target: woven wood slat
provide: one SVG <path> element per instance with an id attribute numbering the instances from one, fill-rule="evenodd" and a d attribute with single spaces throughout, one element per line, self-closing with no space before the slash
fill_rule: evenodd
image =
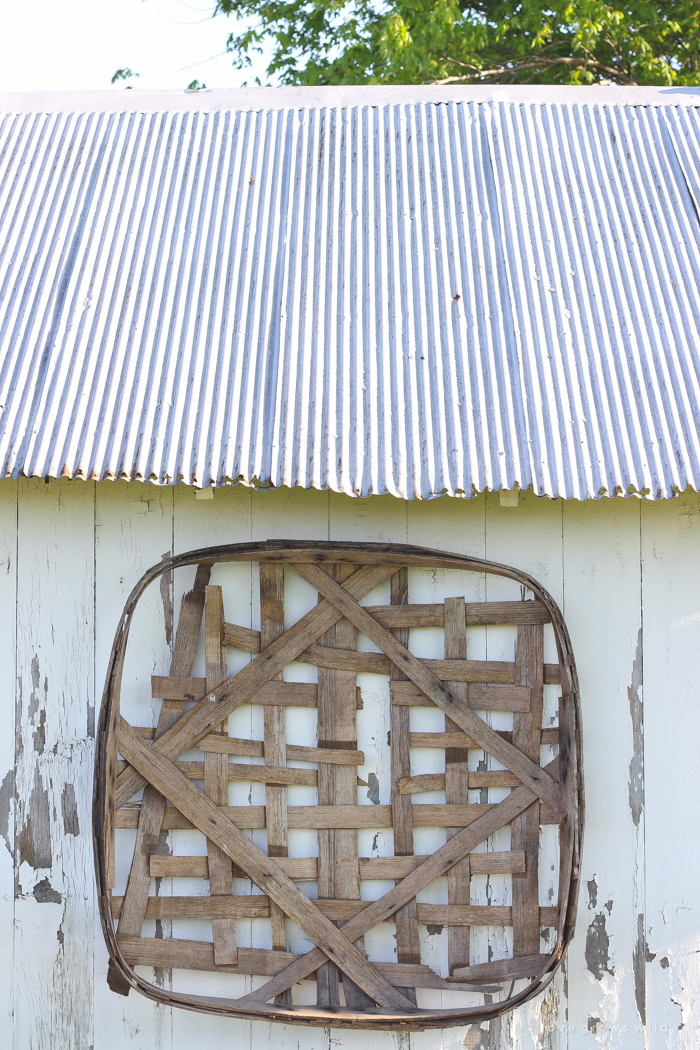
<path id="1" fill-rule="evenodd" d="M 519 581 L 535 595 L 535 601 L 476 603 L 452 596 L 435 605 L 411 605 L 412 570 L 361 546 L 336 558 L 306 555 L 303 546 L 270 543 L 245 552 L 259 566 L 261 631 L 235 626 L 220 587 L 209 585 L 211 567 L 223 552 L 199 552 L 194 588 L 183 599 L 168 676 L 153 676 L 152 695 L 162 701 L 157 729 L 131 727 L 118 713 L 124 649 L 116 642 L 100 722 L 95 816 L 101 913 L 110 954 L 109 986 L 125 994 L 134 985 L 163 1003 L 199 1008 L 196 998 L 148 984 L 133 969 L 136 964 L 265 976 L 268 983 L 239 998 L 221 1000 L 221 1012 L 243 1017 L 272 1017 L 286 1022 L 381 1028 L 442 1027 L 488 1019 L 542 991 L 560 961 L 573 931 L 581 822 L 577 758 L 580 733 L 575 672 L 564 623 L 548 595 L 526 576 Z M 357 794 L 365 754 L 358 750 L 358 713 L 365 718 L 356 674 L 384 674 L 389 684 L 390 805 Z M 539 908 L 540 825 L 558 823 L 560 892 L 557 907 Z M 469 630 L 507 624 L 515 640 L 513 662 L 468 659 Z M 135 827 L 137 843 L 124 896 L 109 897 L 110 835 Z M 471 926 L 501 926 L 513 928 L 513 958 L 471 963 Z M 319 592 L 316 605 L 285 632 L 285 570 L 305 578 Z M 167 856 L 155 853 L 160 832 L 194 827 L 205 835 L 207 856 Z M 421 960 L 420 924 L 446 927 L 447 966 L 442 976 Z M 512 887 L 512 903 L 472 904 L 471 875 L 504 875 Z M 243 703 L 262 706 L 263 740 L 229 737 L 227 717 Z M 382 921 L 395 924 L 396 962 L 369 962 L 363 936 Z M 483 1005 L 427 1010 L 422 1006 L 420 988 L 489 994 Z M 287 707 L 317 708 L 317 739 L 304 745 L 287 743 Z M 150 878 L 209 880 L 209 895 L 149 896 Z M 394 856 L 359 857 L 358 834 L 392 828 Z M 445 630 L 442 659 L 416 658 L 410 631 Z M 228 806 L 229 782 L 265 784 L 265 806 Z M 270 923 L 272 950 L 239 946 L 236 923 Z M 318 857 L 288 857 L 291 828 L 313 829 L 318 837 Z M 422 773 L 411 766 L 413 748 L 444 749 L 446 772 Z M 446 843 L 427 856 L 414 856 L 414 828 L 444 828 Z M 444 710 L 444 731 L 411 732 L 412 707 Z M 542 729 L 544 686 L 561 683 L 559 725 Z M 288 951 L 286 916 L 320 946 L 299 957 Z M 177 923 L 186 919 L 211 922 L 213 943 L 181 940 Z M 283 668 L 294 659 L 318 666 L 318 683 L 284 682 Z M 294 1006 L 292 988 L 312 976 L 317 982 L 315 1008 Z M 468 770 L 469 748 L 485 751 L 507 768 Z M 233 678 L 227 678 L 227 647 L 256 654 Z M 519 579 L 516 571 L 445 555 L 468 572 L 495 572 Z M 394 886 L 377 901 L 362 900 L 361 881 L 387 880 Z M 142 936 L 143 920 L 173 923 L 173 937 L 162 940 Z M 296 786 L 317 791 L 318 805 L 288 805 L 287 792 Z M 445 875 L 442 903 L 417 903 L 417 894 Z M 361 605 L 364 596 L 388 579 L 389 605 Z M 510 826 L 511 849 L 481 852 L 499 829 Z M 492 730 L 483 712 L 504 711 L 513 719 L 513 730 Z M 544 631 L 553 631 L 560 663 L 544 664 Z M 542 927 L 556 930 L 556 947 L 547 956 L 539 946 Z M 542 766 L 540 748 L 563 744 L 562 759 Z M 436 556 L 411 549 L 407 564 L 429 568 Z M 262 891 L 242 896 L 233 892 L 233 878 L 250 880 Z M 266 828 L 267 855 L 243 832 Z M 205 677 L 192 677 L 199 642 L 203 643 Z M 382 652 L 357 651 L 360 629 Z M 427 803 L 420 796 L 425 791 L 445 791 L 445 802 Z M 319 897 L 311 902 L 300 886 L 316 881 Z M 488 790 L 499 789 L 501 802 L 491 802 Z M 473 790 L 482 792 L 481 803 L 468 802 Z M 131 798 L 145 781 L 143 801 Z M 197 744 L 201 756 L 184 753 Z"/>
<path id="2" fill-rule="evenodd" d="M 447 747 L 445 751 L 445 796 L 447 804 L 467 804 L 469 799 L 468 749 Z M 465 602 L 460 598 L 446 598 L 444 619 L 445 624 L 444 650 L 446 659 L 467 659 L 466 613 Z M 470 857 L 466 857 L 447 872 L 449 905 L 470 905 Z M 468 966 L 470 962 L 470 930 L 468 926 L 450 926 L 448 928 L 448 969 L 450 974 L 456 966 Z M 469 684 L 462 682 L 448 682 L 448 686 L 457 697 L 469 704 Z M 452 735 L 460 732 L 460 727 L 446 715 L 445 720 L 445 732 Z M 446 827 L 446 835 L 448 839 L 458 833 L 459 829 L 455 827 Z"/>
<path id="3" fill-rule="evenodd" d="M 265 649 L 284 634 L 284 564 L 277 562 L 261 562 L 259 568 L 260 597 L 261 649 Z M 267 853 L 273 857 L 286 857 L 288 853 L 288 832 L 287 793 L 285 787 L 267 782 L 265 790 L 266 805 Z M 280 768 L 286 766 L 286 713 L 283 707 L 272 706 L 264 708 L 264 765 Z M 285 914 L 273 900 L 270 907 L 272 950 L 287 951 Z M 282 1005 L 291 1005 L 291 993 L 288 989 L 275 1000 Z M 283 676 L 280 672 L 275 679 L 280 682 Z"/>
<path id="4" fill-rule="evenodd" d="M 396 856 L 406 857 L 413 855 L 413 819 L 411 798 L 401 793 L 399 786 L 401 780 L 410 775 L 410 714 L 407 708 L 393 704 L 393 692 L 391 692 L 391 781 L 392 821 L 394 836 L 394 852 Z M 397 912 L 394 918 L 396 930 L 397 962 L 407 964 L 420 963 L 420 940 L 415 898 Z M 392 608 L 405 609 L 408 604 L 408 571 L 404 568 L 392 577 L 390 601 Z M 390 691 L 394 684 L 408 681 L 403 671 L 392 663 L 390 667 Z M 399 626 L 391 630 L 395 637 L 406 647 L 409 643 L 409 626 Z M 412 988 L 406 987 L 403 991 L 413 1002 L 416 997 Z"/>
<path id="5" fill-rule="evenodd" d="M 223 600 L 221 588 L 217 586 L 207 586 L 205 598 L 205 652 L 207 692 L 211 694 L 227 677 L 227 653 L 223 643 Z M 218 806 L 228 806 L 228 761 L 225 755 L 210 752 L 205 754 L 203 763 L 204 793 Z M 213 841 L 207 840 L 210 892 L 211 896 L 232 896 L 232 870 L 231 861 Z M 235 922 L 227 918 L 213 918 L 214 959 L 217 965 L 236 965 L 237 953 Z M 223 737 L 227 735 L 226 720 L 215 727 L 214 734 Z"/>

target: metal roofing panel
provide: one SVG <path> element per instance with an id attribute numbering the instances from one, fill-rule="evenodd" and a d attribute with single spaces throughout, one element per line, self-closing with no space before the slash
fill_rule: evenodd
<path id="1" fill-rule="evenodd" d="M 512 98 L 438 102 L 416 89 L 403 101 L 394 93 L 384 105 L 314 91 L 312 104 L 230 108 L 171 104 L 120 111 L 109 107 L 7 112 L 0 120 L 0 474 L 135 479 L 203 486 L 231 483 L 313 487 L 364 496 L 381 492 L 411 499 L 530 485 L 537 494 L 582 499 L 632 491 L 663 499 L 700 482 L 700 224 L 700 114 L 695 104 L 633 103 L 587 92 L 580 103 L 542 92 L 519 103 Z"/>

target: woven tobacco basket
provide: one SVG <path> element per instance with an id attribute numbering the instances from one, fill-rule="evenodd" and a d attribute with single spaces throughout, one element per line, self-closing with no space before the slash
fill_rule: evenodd
<path id="1" fill-rule="evenodd" d="M 124 995 L 133 987 L 158 1002 L 221 1015 L 324 1026 L 414 1030 L 483 1022 L 526 1002 L 545 988 L 561 963 L 574 929 L 583 815 L 578 687 L 570 640 L 558 607 L 536 580 L 510 567 L 415 547 L 272 541 L 199 550 L 163 562 L 144 575 L 126 604 L 114 641 L 100 715 L 94 796 L 94 840 L 101 919 L 110 956 L 109 985 Z M 119 713 L 127 640 L 137 604 L 153 581 L 176 570 L 189 572 L 166 676 L 152 677 L 150 694 L 161 702 L 156 727 L 132 725 Z M 366 771 L 357 738 L 391 743 L 384 779 L 391 779 L 390 805 L 378 805 L 378 779 Z M 202 832 L 198 856 L 161 854 L 158 837 L 169 828 Z M 317 733 L 312 746 L 289 743 L 287 729 L 314 715 L 285 708 L 317 708 Z M 319 598 L 285 630 L 285 588 L 300 591 Z M 466 601 L 498 586 L 494 576 L 520 585 L 521 601 Z M 188 994 L 146 981 L 136 966 L 170 968 L 173 986 L 223 994 Z M 237 562 L 251 563 L 247 593 L 239 594 L 225 575 Z M 318 667 L 317 682 L 283 680 L 283 670 L 299 663 Z M 251 705 L 248 736 L 239 739 L 227 719 L 242 705 Z M 250 593 L 259 594 L 260 631 L 231 622 L 250 615 Z M 128 662 L 124 684 L 125 710 L 137 710 L 138 696 Z M 444 659 L 421 659 L 412 654 L 441 638 L 444 631 Z M 295 838 L 297 828 L 314 829 L 317 850 Z M 142 691 L 143 723 L 152 721 L 153 700 Z M 229 797 L 245 784 L 248 805 L 231 806 Z M 426 718 L 436 732 L 412 732 L 412 719 Z M 504 652 L 510 660 L 474 659 L 488 649 Z M 439 771 L 417 773 L 428 757 Z M 439 595 L 439 603 L 417 604 L 428 593 Z M 228 653 L 241 669 L 229 678 Z M 308 804 L 292 805 L 304 787 Z M 381 930 L 390 950 L 377 951 Z M 545 643 L 558 661 L 545 663 Z M 300 841 L 311 855 L 295 857 Z M 250 805 L 253 789 L 265 805 Z M 187 836 L 174 830 L 175 846 Z M 363 709 L 364 690 L 374 699 Z"/>

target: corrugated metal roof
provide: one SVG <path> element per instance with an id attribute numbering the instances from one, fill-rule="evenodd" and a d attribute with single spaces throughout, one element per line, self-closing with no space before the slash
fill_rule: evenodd
<path id="1" fill-rule="evenodd" d="M 0 474 L 139 479 L 204 486 L 234 481 L 416 498 L 532 486 L 537 494 L 581 499 L 628 491 L 663 499 L 700 481 L 700 96 L 603 89 L 396 89 L 376 89 L 148 96 L 130 92 L 99 99 L 6 99 L 0 129 Z"/>

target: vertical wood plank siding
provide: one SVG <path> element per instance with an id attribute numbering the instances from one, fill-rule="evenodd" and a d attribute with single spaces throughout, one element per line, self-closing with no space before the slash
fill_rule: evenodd
<path id="1" fill-rule="evenodd" d="M 590 1045 L 592 1027 L 613 1046 L 645 1050 L 644 1023 L 667 1027 L 663 1045 L 675 1050 L 691 1047 L 697 1010 L 695 993 L 700 932 L 693 802 L 696 792 L 698 601 L 700 590 L 700 498 L 690 494 L 662 504 L 619 500 L 585 504 L 553 502 L 522 495 L 517 508 L 503 508 L 496 497 L 408 504 L 390 497 L 356 500 L 330 493 L 224 489 L 202 502 L 186 487 L 165 490 L 143 484 L 23 481 L 0 481 L 0 617 L 8 653 L 17 635 L 16 661 L 0 662 L 0 945 L 0 1033 L 12 1049 L 179 1050 L 193 1044 L 273 1045 L 284 1050 L 318 1050 L 318 1035 L 306 1030 L 168 1012 L 133 992 L 126 1000 L 107 990 L 105 951 L 94 913 L 90 823 L 95 685 L 103 680 L 116 619 L 137 576 L 166 555 L 206 544 L 249 540 L 250 536 L 414 542 L 515 564 L 539 578 L 565 610 L 581 674 L 588 818 L 579 923 L 566 966 L 542 998 L 479 1032 L 454 1029 L 453 1044 L 492 1050 L 576 1050 Z M 154 673 L 167 673 L 173 644 L 172 613 L 194 581 L 194 570 L 144 595 L 129 641 L 130 688 L 122 693 L 126 718 L 133 704 L 150 702 L 150 674 L 134 677 L 135 668 L 152 668 L 155 648 L 166 655 Z M 358 801 L 390 803 L 389 694 L 378 677 L 359 673 L 365 718 L 358 718 L 358 747 L 366 753 Z M 260 598 L 249 567 L 236 564 L 211 580 L 240 625 L 260 629 Z M 516 628 L 470 628 L 469 659 L 512 657 Z M 457 595 L 454 579 L 408 570 L 413 602 Z M 472 928 L 472 962 L 510 953 L 509 931 Z M 510 903 L 507 876 L 471 874 L 472 903 Z M 449 931 L 421 926 L 423 961 L 446 973 Z M 510 583 L 473 578 L 468 600 L 519 599 Z M 248 705 L 233 714 L 230 733 L 262 739 L 263 715 Z M 201 974 L 201 994 L 251 991 L 251 979 Z M 285 580 L 285 596 L 302 614 L 317 600 L 314 591 L 292 573 Z M 264 804 L 264 785 L 231 783 L 231 805 Z M 382 925 L 364 938 L 368 954 L 390 959 L 395 944 Z M 440 731 L 440 711 L 410 708 L 413 731 Z M 312 855 L 315 832 L 289 829 L 289 855 Z M 160 837 L 158 852 L 186 853 L 192 832 L 174 831 Z M 556 901 L 556 872 L 540 869 L 540 907 Z M 411 1050 L 442 1050 L 439 1032 L 404 1037 Z M 294 716 L 295 743 L 312 734 L 315 712 L 299 709 Z M 414 748 L 415 773 L 431 773 L 436 752 Z M 290 805 L 313 804 L 315 788 L 289 787 Z M 442 656 L 443 631 L 432 634 L 418 655 Z M 255 944 L 257 919 L 238 923 L 241 943 Z M 297 663 L 284 671 L 289 680 L 310 681 L 313 669 Z M 431 829 L 415 828 L 416 854 L 431 850 Z M 424 989 L 425 1005 L 445 1006 L 453 993 Z M 365 1038 L 360 1032 L 336 1032 L 332 1038 L 349 1049 Z M 177 880 L 157 879 L 150 894 L 172 895 Z M 170 922 L 149 920 L 152 936 L 170 935 Z M 549 686 L 544 686 L 544 725 L 555 712 Z M 151 977 L 177 987 L 178 972 L 156 971 Z M 299 933 L 288 924 L 291 951 L 305 950 Z M 377 851 L 390 853 L 390 832 L 379 832 Z M 395 1036 L 376 1034 L 377 1046 L 395 1048 Z M 390 601 L 389 585 L 363 604 Z M 230 671 L 250 657 L 230 651 Z M 490 788 L 484 801 L 498 801 L 506 789 Z M 490 723 L 500 729 L 508 715 L 493 711 Z M 544 827 L 541 857 L 546 859 L 551 827 Z M 488 848 L 508 849 L 495 835 Z M 359 852 L 371 855 L 372 835 Z M 264 829 L 250 834 L 264 846 Z M 441 902 L 429 890 L 423 903 Z M 125 872 L 116 871 L 122 893 Z"/>

